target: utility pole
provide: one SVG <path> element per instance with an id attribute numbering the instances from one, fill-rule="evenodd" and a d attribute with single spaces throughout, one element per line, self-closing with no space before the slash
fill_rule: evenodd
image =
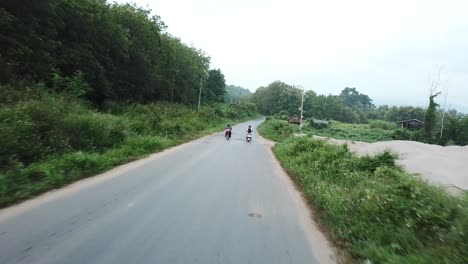
<path id="1" fill-rule="evenodd" d="M 200 81 L 199 96 L 198 100 L 198 104 L 197 111 L 199 110 L 201 101 L 202 87 L 202 82 L 203 78 L 201 76 Z"/>
<path id="2" fill-rule="evenodd" d="M 301 101 L 300 114 L 300 123 L 299 127 L 300 131 L 302 129 L 303 121 L 303 112 L 304 96 L 304 90 L 300 90 L 302 91 Z"/>

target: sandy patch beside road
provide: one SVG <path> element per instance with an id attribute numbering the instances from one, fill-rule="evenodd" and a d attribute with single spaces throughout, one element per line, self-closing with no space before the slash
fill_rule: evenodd
<path id="1" fill-rule="evenodd" d="M 399 155 L 398 164 L 402 165 L 405 170 L 410 173 L 420 174 L 422 178 L 433 184 L 439 184 L 459 188 L 459 189 L 468 190 L 468 146 L 450 146 L 446 147 L 421 143 L 412 141 L 387 141 L 371 143 L 343 140 L 314 136 L 314 138 L 323 139 L 335 144 L 348 144 L 350 150 L 359 155 L 372 155 L 382 152 L 387 149 Z"/>

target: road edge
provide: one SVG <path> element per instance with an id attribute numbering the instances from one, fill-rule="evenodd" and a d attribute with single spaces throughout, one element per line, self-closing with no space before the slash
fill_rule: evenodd
<path id="1" fill-rule="evenodd" d="M 0 208 L 0 221 L 2 221 L 19 214 L 32 208 L 49 202 L 53 200 L 69 196 L 85 188 L 99 184 L 110 180 L 143 165 L 186 146 L 193 144 L 220 133 L 220 130 L 192 140 L 157 152 L 155 152 L 136 160 L 116 166 L 104 172 L 77 180 L 65 185 L 42 193 L 38 195 L 11 205 L 6 207 Z"/>
<path id="2" fill-rule="evenodd" d="M 257 135 L 264 145 L 267 146 L 268 151 L 274 163 L 275 169 L 281 180 L 284 182 L 289 194 L 293 200 L 295 208 L 301 221 L 301 226 L 307 235 L 306 237 L 314 255 L 319 263 L 345 263 L 347 262 L 343 252 L 341 252 L 335 244 L 330 234 L 320 222 L 315 213 L 315 208 L 305 197 L 301 189 L 297 185 L 293 179 L 285 170 L 282 166 L 280 161 L 276 157 L 272 149 L 277 143 L 261 136 L 259 132 Z"/>

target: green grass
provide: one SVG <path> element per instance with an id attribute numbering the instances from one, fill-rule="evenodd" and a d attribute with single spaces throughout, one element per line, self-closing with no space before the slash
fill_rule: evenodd
<path id="1" fill-rule="evenodd" d="M 91 176 L 122 164 L 222 129 L 228 124 L 248 120 L 258 117 L 253 105 L 234 105 L 230 106 L 222 104 L 202 107 L 198 112 L 187 106 L 175 104 L 163 103 L 142 105 L 138 104 L 124 105 L 110 102 L 103 111 L 98 112 L 84 102 L 73 98 L 48 94 L 44 96 L 36 95 L 22 101 L 11 102 L 0 107 L 0 141 L 0 208 L 83 178 Z"/>
<path id="2" fill-rule="evenodd" d="M 350 262 L 361 262 L 367 259 L 374 263 L 468 263 L 468 196 L 460 198 L 450 196 L 442 189 L 432 186 L 405 172 L 395 165 L 395 157 L 388 152 L 372 157 L 356 157 L 344 146 L 331 145 L 322 141 L 317 141 L 307 137 L 291 137 L 274 134 L 275 130 L 269 129 L 278 121 L 268 120 L 259 127 L 260 134 L 271 139 L 282 139 L 274 148 L 274 153 L 308 199 L 314 206 L 321 222 L 328 230 L 339 247 L 348 252 L 351 257 Z"/>
<path id="3" fill-rule="evenodd" d="M 297 126 L 293 125 L 289 125 L 287 121 L 275 119 L 270 117 L 267 117 L 266 122 L 263 122 L 258 128 L 260 134 L 261 134 L 267 138 L 275 141 L 280 142 L 289 137 L 296 131 L 297 133 L 298 129 Z"/>
<path id="4" fill-rule="evenodd" d="M 348 124 L 332 120 L 330 123 L 329 127 L 320 129 L 315 129 L 311 126 L 305 126 L 303 131 L 307 131 L 307 133 L 325 137 L 330 137 L 338 139 L 358 141 L 369 142 L 385 141 L 389 140 L 393 140 L 394 130 L 387 130 L 391 127 L 386 127 L 379 122 L 378 121 L 378 126 L 376 122 L 369 124 Z M 385 127 L 386 129 L 380 128 Z"/>
<path id="5" fill-rule="evenodd" d="M 370 128 L 374 129 L 378 128 L 386 130 L 394 130 L 399 128 L 399 127 L 395 122 L 391 122 L 380 120 L 371 120 L 370 123 Z"/>

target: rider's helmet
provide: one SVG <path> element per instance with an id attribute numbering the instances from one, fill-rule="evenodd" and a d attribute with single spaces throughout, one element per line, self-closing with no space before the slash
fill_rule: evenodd
<path id="1" fill-rule="evenodd" d="M 227 127 L 230 127 L 230 124 L 227 124 Z"/>

